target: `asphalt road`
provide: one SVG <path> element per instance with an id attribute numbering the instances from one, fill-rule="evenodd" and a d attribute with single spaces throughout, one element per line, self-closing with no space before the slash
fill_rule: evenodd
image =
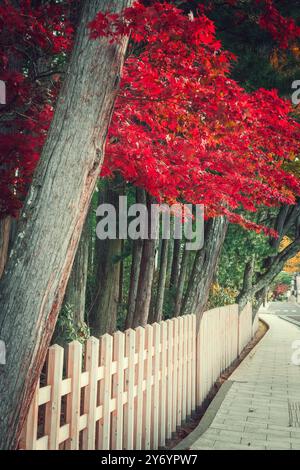
<path id="1" fill-rule="evenodd" d="M 277 301 L 279 302 L 269 302 L 268 307 L 265 311 L 265 313 L 268 313 L 277 315 L 284 319 L 293 323 L 300 327 L 300 305 L 295 302 L 296 301 L 286 302 L 281 302 Z"/>

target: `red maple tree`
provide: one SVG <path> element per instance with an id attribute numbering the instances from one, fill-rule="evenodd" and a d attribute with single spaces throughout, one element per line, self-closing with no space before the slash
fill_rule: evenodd
<path id="1" fill-rule="evenodd" d="M 150 6 L 138 3 L 118 16 L 100 12 L 90 26 L 92 39 L 108 34 L 114 42 L 123 34 L 131 32 L 131 45 L 106 147 L 106 159 L 102 174 L 106 175 L 121 172 L 126 180 L 144 188 L 157 198 L 168 202 L 181 201 L 205 204 L 207 216 L 226 214 L 232 221 L 259 230 L 258 226 L 242 218 L 235 210 L 241 207 L 253 212 L 259 204 L 293 203 L 299 191 L 299 181 L 281 168 L 284 161 L 294 158 L 298 150 L 299 125 L 290 116 L 292 109 L 290 104 L 278 97 L 277 92 L 260 89 L 250 95 L 230 77 L 230 69 L 234 56 L 223 49 L 216 37 L 214 24 L 202 12 L 199 16 L 187 15 L 169 3 L 149 2 Z M 67 12 L 73 2 L 50 2 L 39 7 L 30 0 L 21 0 L 17 8 L 10 0 L 6 0 L 0 8 L 0 41 L 5 47 L 0 55 L 2 70 L 0 78 L 6 81 L 8 102 L 0 111 L 9 115 L 9 119 L 1 122 L 0 147 L 0 217 L 10 214 L 16 216 L 27 191 L 51 121 L 59 84 L 54 78 L 47 86 L 34 76 L 28 55 L 50 62 L 71 49 L 73 32 Z M 283 36 L 290 42 L 299 36 L 299 30 L 292 19 L 283 18 L 270 0 L 254 1 L 261 8 L 257 20 L 284 48 Z M 207 2 L 203 2 L 199 11 L 206 12 Z M 234 8 L 238 2 L 230 0 L 229 4 Z"/>
<path id="2" fill-rule="evenodd" d="M 282 165 L 286 160 L 293 159 L 298 152 L 299 124 L 289 116 L 293 109 L 289 102 L 280 98 L 275 90 L 270 91 L 261 89 L 249 94 L 230 77 L 230 66 L 234 56 L 221 48 L 221 43 L 216 39 L 214 24 L 205 16 L 184 15 L 182 11 L 167 3 L 156 3 L 147 7 L 137 2 L 118 16 L 100 12 L 90 26 L 93 40 L 102 35 L 110 36 L 113 42 L 122 34 L 131 34 L 131 53 L 127 60 L 106 147 L 106 158 L 102 174 L 109 175 L 119 171 L 125 179 L 145 189 L 160 200 L 171 202 L 176 200 L 205 204 L 207 217 L 225 213 L 231 221 L 259 230 L 258 226 L 242 218 L 235 210 L 241 207 L 249 211 L 255 211 L 258 205 L 291 204 L 300 188 L 298 179 L 282 170 Z"/>
<path id="3" fill-rule="evenodd" d="M 0 7 L 0 65 L 1 69 L 0 78 L 6 85 L 6 104 L 1 107 L 0 157 L 0 218 L 10 215 L 17 216 L 30 184 L 34 170 L 39 159 L 40 155 L 54 111 L 53 107 L 59 90 L 59 84 L 58 77 L 52 74 L 51 78 L 43 75 L 43 68 L 51 68 L 60 55 L 70 50 L 72 46 L 73 29 L 67 17 L 68 2 L 59 4 L 51 3 L 38 6 L 31 0 L 21 0 L 17 7 L 14 2 L 5 0 Z"/>

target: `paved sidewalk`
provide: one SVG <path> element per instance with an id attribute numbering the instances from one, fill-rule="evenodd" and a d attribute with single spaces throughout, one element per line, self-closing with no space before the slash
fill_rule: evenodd
<path id="1" fill-rule="evenodd" d="M 292 344 L 294 340 L 300 340 L 300 329 L 274 315 L 265 314 L 259 316 L 268 323 L 270 328 L 264 337 L 238 367 L 221 388 L 206 412 L 199 425 L 177 448 L 186 449 L 262 449 L 300 449 L 300 367 L 292 364 Z"/>

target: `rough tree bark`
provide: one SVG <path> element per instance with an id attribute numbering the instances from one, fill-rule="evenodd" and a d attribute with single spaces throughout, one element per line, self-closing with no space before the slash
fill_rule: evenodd
<path id="1" fill-rule="evenodd" d="M 165 239 L 162 239 L 161 248 L 160 266 L 159 273 L 156 302 L 154 316 L 153 318 L 154 322 L 159 322 L 162 320 L 164 299 L 166 284 L 167 268 L 168 260 L 169 244 L 169 240 Z"/>
<path id="2" fill-rule="evenodd" d="M 189 280 L 182 308 L 182 313 L 187 314 L 196 313 L 203 314 L 209 296 L 209 292 L 224 241 L 228 225 L 228 221 L 225 217 L 221 216 L 210 219 L 207 223 L 205 230 L 204 247 L 197 252 L 195 257 L 192 271 Z"/>
<path id="3" fill-rule="evenodd" d="M 263 300 L 263 290 L 271 284 L 274 279 L 282 270 L 285 264 L 289 259 L 293 257 L 299 252 L 300 248 L 300 235 L 296 239 L 275 257 L 272 257 L 272 262 L 268 268 L 261 274 L 257 278 L 250 289 L 242 296 L 240 296 L 238 300 L 240 306 L 244 304 L 249 299 L 254 298 L 255 295 L 259 300 Z M 261 295 L 258 293 L 261 292 Z"/>
<path id="4" fill-rule="evenodd" d="M 156 239 L 152 239 L 150 235 L 151 229 L 151 224 L 157 224 L 157 221 L 151 220 L 151 203 L 155 202 L 153 198 L 147 195 L 148 216 L 149 214 L 148 224 L 149 238 L 144 240 L 143 241 L 143 247 L 140 268 L 138 285 L 134 316 L 132 324 L 133 328 L 146 325 L 148 320 L 150 306 L 152 289 L 155 261 Z"/>
<path id="5" fill-rule="evenodd" d="M 97 264 L 96 277 L 96 285 L 95 296 L 93 300 L 93 307 L 89 319 L 89 325 L 94 336 L 98 337 L 106 333 L 113 333 L 116 329 L 118 302 L 119 304 L 120 284 L 120 264 L 122 245 L 122 239 L 108 239 L 102 240 L 96 237 L 96 260 Z M 118 183 L 114 181 L 105 182 L 105 190 L 99 193 L 99 205 L 103 202 L 111 204 L 115 207 L 118 213 L 119 196 L 119 192 L 117 188 Z"/>
<path id="6" fill-rule="evenodd" d="M 76 331 L 82 327 L 85 321 L 86 290 L 87 284 L 90 234 L 89 213 L 84 224 L 70 276 L 68 282 L 65 294 L 62 308 L 66 307 L 70 307 L 72 312 L 72 322 Z M 65 329 L 58 326 L 59 322 L 58 321 L 51 341 L 54 345 L 56 343 L 65 346 L 67 342 Z"/>
<path id="7" fill-rule="evenodd" d="M 114 240 L 101 240 L 101 249 L 99 246 L 99 260 L 97 274 L 97 279 L 96 283 L 97 287 L 97 291 L 94 304 L 94 307 L 91 312 L 89 320 L 89 325 L 94 336 L 99 337 L 106 333 L 112 334 L 116 329 L 117 313 L 119 298 L 120 260 L 115 259 L 121 255 L 122 241 L 118 239 Z"/>
<path id="8" fill-rule="evenodd" d="M 78 242 L 102 161 L 104 144 L 118 87 L 121 68 L 127 45 L 126 37 L 119 44 L 110 44 L 107 37 L 95 42 L 89 39 L 87 24 L 99 10 L 117 11 L 131 4 L 130 0 L 92 0 L 85 2 L 67 75 L 58 100 L 56 111 L 26 203 L 22 212 L 17 236 L 0 289 L 0 338 L 5 341 L 7 350 L 7 364 L 0 366 L 0 449 L 15 449 L 38 380 L 63 299 Z"/>
<path id="9" fill-rule="evenodd" d="M 180 271 L 178 283 L 175 300 L 174 316 L 177 317 L 180 315 L 182 309 L 182 305 L 184 292 L 184 288 L 187 275 L 188 266 L 189 258 L 189 252 L 185 247 L 182 256 Z"/>
<path id="10" fill-rule="evenodd" d="M 166 288 L 169 289 L 170 287 L 171 276 L 173 257 L 174 244 L 172 239 L 170 239 L 169 242 L 168 247 L 169 245 L 168 254 L 167 273 L 166 284 Z M 171 229 L 172 231 L 173 223 L 173 219 L 171 219 Z"/>
<path id="11" fill-rule="evenodd" d="M 247 262 L 245 266 L 243 280 L 243 284 L 242 289 L 237 299 L 237 300 L 239 304 L 239 310 L 242 311 L 246 305 L 248 301 L 250 301 L 253 299 L 249 299 L 247 294 L 251 290 L 253 283 L 254 267 L 255 257 L 256 256 L 252 255 L 251 260 Z"/>
<path id="12" fill-rule="evenodd" d="M 139 239 L 137 240 L 133 240 L 132 247 L 132 260 L 130 278 L 129 292 L 128 301 L 128 307 L 125 324 L 125 329 L 132 328 L 133 321 L 138 288 L 139 277 L 143 247 L 143 240 Z"/>
<path id="13" fill-rule="evenodd" d="M 252 310 L 252 314 L 253 320 L 264 301 L 267 293 L 268 286 L 267 286 L 263 288 L 255 294 L 255 303 L 253 306 Z"/>
<path id="14" fill-rule="evenodd" d="M 0 220 L 0 280 L 2 276 L 4 271 L 8 256 L 11 226 L 11 217 L 7 217 L 2 220 Z"/>
<path id="15" fill-rule="evenodd" d="M 132 240 L 132 258 L 129 289 L 127 313 L 125 323 L 125 329 L 132 328 L 134 316 L 136 301 L 137 297 L 138 287 L 140 272 L 141 261 L 143 248 L 143 239 Z M 145 191 L 139 188 L 136 188 L 136 202 L 140 204 L 146 204 L 146 196 Z"/>
<path id="16" fill-rule="evenodd" d="M 88 259 L 89 237 L 90 232 L 89 227 L 89 222 L 88 217 L 84 225 L 74 262 L 64 298 L 64 303 L 72 306 L 74 313 L 74 323 L 77 324 L 84 322 L 85 316 L 86 287 L 88 267 Z"/>
<path id="17" fill-rule="evenodd" d="M 298 253 L 300 248 L 300 202 L 298 201 L 294 206 L 282 206 L 279 211 L 273 228 L 278 232 L 278 238 L 270 237 L 269 243 L 274 253 L 263 261 L 264 268 L 261 273 L 254 273 L 253 276 L 254 281 L 243 289 L 238 298 L 239 307 L 240 309 L 250 300 L 256 298 L 256 305 L 261 305 L 267 288 L 273 280 L 281 271 L 287 261 Z M 291 234 L 289 233 L 294 232 L 294 241 L 282 251 L 279 251 L 280 243 L 285 235 Z"/>
<path id="18" fill-rule="evenodd" d="M 170 281 L 170 288 L 176 289 L 179 277 L 180 268 L 181 248 L 181 240 L 179 239 L 174 239 L 173 246 L 173 254 L 172 265 Z"/>

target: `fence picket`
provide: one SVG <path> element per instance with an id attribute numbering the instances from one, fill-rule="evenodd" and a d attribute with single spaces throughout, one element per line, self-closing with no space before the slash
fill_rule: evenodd
<path id="1" fill-rule="evenodd" d="M 196 346 L 196 317 L 195 315 L 191 315 L 191 341 L 192 345 L 191 352 L 191 362 L 192 366 L 191 368 L 192 372 L 191 385 L 191 408 L 192 412 L 194 412 L 196 408 L 196 381 L 197 367 Z"/>
<path id="2" fill-rule="evenodd" d="M 187 319 L 187 398 L 186 402 L 187 402 L 186 410 L 187 416 L 191 415 L 192 404 L 191 406 L 192 398 L 192 342 L 193 344 L 192 337 L 192 316 L 188 314 Z"/>
<path id="3" fill-rule="evenodd" d="M 182 422 L 182 406 L 183 384 L 183 339 L 184 341 L 183 330 L 184 321 L 183 317 L 181 317 L 177 320 L 179 320 L 179 331 L 178 354 L 178 377 L 177 400 L 177 426 L 180 426 Z"/>
<path id="4" fill-rule="evenodd" d="M 124 449 L 133 449 L 134 437 L 134 400 L 135 378 L 135 331 L 131 329 L 125 331 L 125 345 L 126 355 L 128 359 L 128 366 L 125 372 L 126 376 L 126 380 L 127 402 L 124 408 Z"/>
<path id="5" fill-rule="evenodd" d="M 112 356 L 113 348 L 112 341 L 113 337 L 108 334 L 104 334 L 100 339 L 100 364 L 104 370 L 103 382 L 101 390 L 102 390 L 100 401 L 100 406 L 102 406 L 102 417 L 100 420 L 98 427 L 98 443 L 97 448 L 104 450 L 109 450 L 110 446 L 110 428 L 111 418 L 110 409 L 111 397 L 112 375 Z"/>
<path id="6" fill-rule="evenodd" d="M 154 370 L 153 376 L 155 379 L 153 384 L 152 405 L 152 433 L 153 437 L 152 442 L 152 449 L 156 450 L 158 447 L 159 420 L 159 390 L 160 382 L 159 378 L 160 372 L 160 338 L 161 334 L 160 329 L 160 325 L 155 322 L 152 326 L 153 330 L 154 352 Z"/>
<path id="7" fill-rule="evenodd" d="M 48 402 L 46 406 L 45 421 L 45 431 L 48 436 L 48 450 L 57 450 L 59 447 L 59 433 L 60 423 L 61 401 L 62 371 L 63 373 L 63 358 L 64 352 L 63 348 L 57 345 L 54 345 L 49 348 L 48 361 L 47 382 L 51 387 L 51 401 Z"/>
<path id="8" fill-rule="evenodd" d="M 67 377 L 71 379 L 71 392 L 67 395 L 67 399 L 66 422 L 70 425 L 69 439 L 66 444 L 66 449 L 75 450 L 79 448 L 80 416 L 80 409 L 81 387 L 80 378 L 82 370 L 82 345 L 77 341 L 73 341 L 68 346 L 68 356 L 67 369 Z"/>
<path id="9" fill-rule="evenodd" d="M 136 439 L 135 444 L 135 449 L 140 450 L 142 449 L 143 421 L 143 413 L 144 393 L 143 389 L 144 379 L 144 370 L 145 360 L 144 356 L 145 352 L 145 329 L 139 326 L 136 330 L 136 345 L 138 357 L 137 374 L 137 392 L 136 401 L 135 432 Z"/>
<path id="10" fill-rule="evenodd" d="M 27 449 L 36 450 L 37 438 L 38 411 L 39 389 L 39 384 L 38 384 L 35 391 L 31 405 L 29 411 L 25 425 L 24 433 L 22 437 L 24 448 Z"/>
<path id="11" fill-rule="evenodd" d="M 178 323 L 177 319 L 168 320 L 168 388 L 168 399 L 167 404 L 168 408 L 167 429 L 167 438 L 171 438 L 172 432 L 176 432 L 177 422 L 177 408 L 178 404 L 177 400 L 178 384 L 177 380 L 178 376 Z"/>
<path id="12" fill-rule="evenodd" d="M 97 396 L 97 379 L 99 363 L 99 340 L 94 337 L 90 337 L 87 341 L 85 355 L 85 369 L 88 373 L 88 383 L 85 389 L 84 400 L 84 412 L 87 416 L 87 424 L 83 431 L 83 437 L 82 441 L 83 449 L 91 450 L 95 449 L 96 431 L 96 418 Z"/>
<path id="13" fill-rule="evenodd" d="M 112 443 L 111 448 L 114 450 L 122 450 L 123 442 L 123 403 L 124 381 L 124 366 L 125 344 L 125 335 L 119 331 L 113 334 L 113 359 L 116 363 L 116 372 L 113 378 L 113 397 L 115 397 L 116 402 L 116 406 L 112 414 Z"/>
<path id="14" fill-rule="evenodd" d="M 152 362 L 153 340 L 153 330 L 150 325 L 146 325 L 145 330 L 145 347 L 147 352 L 146 365 L 146 384 L 145 397 L 143 409 L 144 419 L 143 418 L 144 424 L 143 449 L 150 449 L 151 435 L 151 406 L 152 384 Z"/>
<path id="15" fill-rule="evenodd" d="M 159 441 L 159 445 L 164 447 L 166 436 L 166 396 L 167 374 L 166 376 L 167 368 L 167 326 L 166 322 L 161 322 L 161 357 L 160 376 L 161 374 L 160 389 L 159 403 L 160 409 L 160 418 Z M 172 399 L 168 398 L 171 402 L 170 408 L 172 411 Z M 170 378 L 170 382 L 172 385 L 172 374 Z M 172 415 L 171 412 L 170 421 L 171 422 Z"/>

